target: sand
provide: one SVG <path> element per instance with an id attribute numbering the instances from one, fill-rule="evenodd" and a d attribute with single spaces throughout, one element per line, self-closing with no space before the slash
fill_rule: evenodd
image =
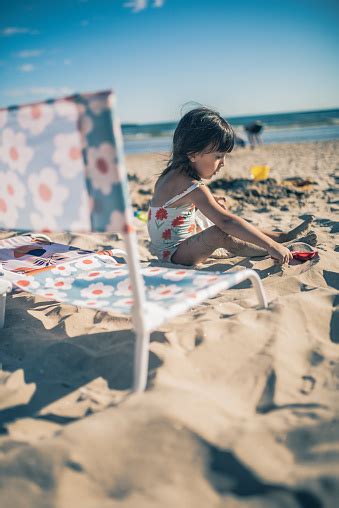
<path id="1" fill-rule="evenodd" d="M 262 227 L 282 230 L 295 226 L 310 212 L 315 216 L 313 229 L 318 239 L 319 259 L 291 266 L 283 272 L 268 259 L 230 258 L 223 260 L 210 260 L 200 268 L 225 271 L 235 267 L 253 267 L 262 278 L 269 302 L 269 310 L 258 310 L 253 290 L 245 285 L 228 291 L 164 325 L 152 334 L 148 389 L 144 394 L 130 395 L 134 343 L 129 319 L 35 298 L 23 292 L 8 297 L 5 328 L 0 331 L 0 416 L 2 432 L 0 436 L 0 507 L 5 508 L 105 508 L 146 507 L 209 508 L 334 507 L 339 496 L 339 365 L 338 230 L 338 181 L 339 141 L 273 145 L 235 150 L 229 157 L 226 168 L 211 185 L 215 194 L 226 196 L 230 209 Z M 135 209 L 146 209 L 155 176 L 163 168 L 164 154 L 144 154 L 127 156 L 132 198 Z M 52 234 L 53 239 L 86 248 L 99 248 L 111 244 L 122 247 L 121 239 L 98 234 L 86 235 Z M 249 182 L 250 167 L 255 164 L 271 165 L 270 182 Z M 145 224 L 136 218 L 142 261 L 151 261 Z M 299 177 L 299 186 L 281 186 L 282 179 Z"/>

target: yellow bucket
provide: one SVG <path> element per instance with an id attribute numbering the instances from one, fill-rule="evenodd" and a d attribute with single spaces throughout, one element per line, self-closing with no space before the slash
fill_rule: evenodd
<path id="1" fill-rule="evenodd" d="M 269 176 L 270 170 L 270 166 L 266 165 L 260 165 L 256 166 L 252 166 L 251 168 L 251 172 L 252 178 L 256 181 L 264 180 L 268 178 Z"/>

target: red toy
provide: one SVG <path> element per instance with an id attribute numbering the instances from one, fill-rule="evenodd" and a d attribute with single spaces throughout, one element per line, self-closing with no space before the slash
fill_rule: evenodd
<path id="1" fill-rule="evenodd" d="M 317 249 L 306 243 L 302 242 L 294 242 L 294 243 L 288 246 L 288 247 L 291 251 L 293 258 L 293 260 L 298 260 L 296 261 L 304 262 L 313 258 L 318 255 L 318 253 Z"/>
<path id="2" fill-rule="evenodd" d="M 312 251 L 292 251 L 293 260 L 294 259 L 295 259 L 299 261 L 306 261 L 312 259 L 318 252 L 316 249 Z"/>

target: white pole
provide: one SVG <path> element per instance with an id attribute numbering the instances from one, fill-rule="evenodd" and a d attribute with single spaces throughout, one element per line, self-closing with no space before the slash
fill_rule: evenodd
<path id="1" fill-rule="evenodd" d="M 133 325 L 135 333 L 136 339 L 134 359 L 134 374 L 133 391 L 139 392 L 144 391 L 147 383 L 149 334 L 146 327 L 146 318 L 144 313 L 145 303 L 145 293 L 144 282 L 141 271 L 138 246 L 136 234 L 133 229 L 124 235 L 127 254 L 127 263 L 129 270 L 130 281 L 134 303 L 132 313 Z M 118 161 L 118 170 L 123 188 L 124 195 L 125 214 L 130 227 L 133 215 L 130 201 L 129 192 L 124 189 L 124 183 L 128 189 L 127 173 L 125 165 L 122 133 L 119 120 L 115 110 L 115 97 L 111 96 L 112 102 L 111 106 L 112 112 L 112 125 Z"/>
<path id="2" fill-rule="evenodd" d="M 264 308 L 268 308 L 268 304 L 262 282 L 258 274 L 254 270 L 250 269 L 247 269 L 237 272 L 237 276 L 239 283 L 247 279 L 250 279 L 255 290 L 258 301 L 260 306 Z"/>

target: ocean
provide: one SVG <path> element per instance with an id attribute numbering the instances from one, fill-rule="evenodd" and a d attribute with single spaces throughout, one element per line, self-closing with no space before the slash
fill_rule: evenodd
<path id="1" fill-rule="evenodd" d="M 262 135 L 263 142 L 268 144 L 275 143 L 298 143 L 339 139 L 339 109 L 332 109 L 330 110 L 325 110 L 283 113 L 236 117 L 227 117 L 227 119 L 235 129 L 237 135 L 247 142 L 246 134 L 244 130 L 243 126 L 256 120 L 260 120 L 264 124 L 264 129 Z M 172 134 L 178 122 L 168 122 L 166 123 L 140 124 L 124 124 L 122 125 L 126 153 L 165 152 L 171 150 Z"/>

